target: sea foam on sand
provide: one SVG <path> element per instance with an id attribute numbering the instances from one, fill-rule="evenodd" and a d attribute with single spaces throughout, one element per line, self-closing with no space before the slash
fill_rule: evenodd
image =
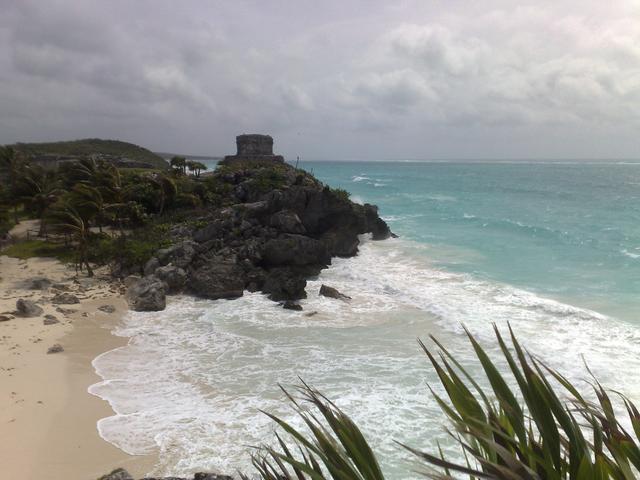
<path id="1" fill-rule="evenodd" d="M 508 321 L 526 347 L 573 380 L 580 381 L 585 377 L 582 355 L 604 383 L 640 400 L 640 332 L 623 322 L 512 287 L 434 268 L 424 254 L 424 246 L 400 239 L 364 243 L 357 258 L 333 260 L 333 265 L 307 284 L 308 299 L 302 301 L 304 312 L 286 311 L 260 294 L 249 293 L 237 300 L 206 301 L 185 297 L 175 297 L 163 313 L 130 313 L 115 334 L 130 337 L 129 344 L 96 357 L 93 365 L 103 381 L 90 387 L 90 392 L 109 401 L 115 413 L 97 424 L 103 438 L 131 454 L 160 453 L 160 462 L 153 473 L 184 474 L 200 470 L 231 472 L 250 469 L 250 447 L 273 441 L 273 423 L 257 410 L 263 409 L 298 423 L 277 386 L 298 384 L 298 376 L 324 392 L 357 421 L 379 455 L 384 469 L 394 478 L 414 478 L 412 460 L 393 440 L 433 451 L 436 440 L 447 442 L 443 429 L 444 417 L 428 393 L 427 384 L 439 390 L 437 379 L 415 341 L 434 333 L 473 372 L 479 371 L 462 330 L 463 324 L 485 344 L 490 353 L 498 353 L 491 326 L 493 322 L 505 330 Z M 323 282 L 354 298 L 348 302 L 318 296 L 318 289 Z"/>

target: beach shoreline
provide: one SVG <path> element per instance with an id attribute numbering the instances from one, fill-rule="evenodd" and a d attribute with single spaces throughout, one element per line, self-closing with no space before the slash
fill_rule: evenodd
<path id="1" fill-rule="evenodd" d="M 111 331 L 127 310 L 121 289 L 105 275 L 96 274 L 96 279 L 76 278 L 72 269 L 53 259 L 37 258 L 23 260 L 0 256 L 0 313 L 11 317 L 18 297 L 32 300 L 43 309 L 42 314 L 31 318 L 16 317 L 0 323 L 0 444 L 0 463 L 7 478 L 66 480 L 97 478 L 117 467 L 123 467 L 139 478 L 153 468 L 154 456 L 131 456 L 100 438 L 96 424 L 99 419 L 113 414 L 109 403 L 87 392 L 89 386 L 101 380 L 93 369 L 92 360 L 100 354 L 126 344 L 127 339 L 112 336 Z M 81 303 L 57 306 L 50 301 L 56 288 L 37 290 L 28 288 L 32 278 L 44 278 L 77 296 Z M 47 349 L 57 343 L 64 348 L 63 352 L 47 355 Z M 46 314 L 55 316 L 59 323 L 43 324 Z M 107 305 L 114 308 L 105 313 L 98 308 Z"/>

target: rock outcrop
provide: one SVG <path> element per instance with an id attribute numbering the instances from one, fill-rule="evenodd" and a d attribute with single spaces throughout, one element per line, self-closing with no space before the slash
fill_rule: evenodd
<path id="1" fill-rule="evenodd" d="M 244 290 L 261 291 L 277 302 L 295 301 L 306 297 L 306 281 L 331 264 L 332 257 L 349 257 L 357 254 L 362 234 L 369 234 L 373 240 L 382 240 L 392 235 L 386 223 L 379 217 L 377 207 L 367 204 L 362 205 L 351 201 L 346 192 L 328 187 L 308 173 L 273 159 L 271 136 L 266 139 L 240 136 L 238 140 L 238 152 L 233 161 L 224 162 L 203 180 L 215 185 L 220 194 L 220 207 L 189 221 L 171 228 L 172 245 L 157 251 L 144 267 L 145 277 L 141 280 L 129 280 L 127 299 L 134 310 L 159 310 L 164 308 L 164 296 L 168 293 L 183 292 L 210 299 L 242 297 Z"/>
<path id="2" fill-rule="evenodd" d="M 319 291 L 319 295 L 331 298 L 342 300 L 349 300 L 352 298 L 343 294 L 336 289 L 332 287 L 322 284 Z"/>
<path id="3" fill-rule="evenodd" d="M 47 354 L 52 354 L 59 353 L 64 351 L 64 349 L 61 345 L 56 343 L 47 349 Z"/>
<path id="4" fill-rule="evenodd" d="M 34 301 L 26 299 L 18 299 L 16 303 L 16 310 L 15 315 L 21 317 L 29 318 L 32 317 L 36 317 L 42 315 L 43 309 L 34 302 Z"/>
<path id="5" fill-rule="evenodd" d="M 69 305 L 76 304 L 80 303 L 80 302 L 76 295 L 66 292 L 57 293 L 50 301 L 54 304 L 58 304 Z"/>
<path id="6" fill-rule="evenodd" d="M 167 285 L 154 275 L 151 275 L 140 279 L 131 284 L 127 289 L 125 297 L 130 309 L 137 311 L 158 311 L 163 310 L 166 306 L 166 299 Z"/>

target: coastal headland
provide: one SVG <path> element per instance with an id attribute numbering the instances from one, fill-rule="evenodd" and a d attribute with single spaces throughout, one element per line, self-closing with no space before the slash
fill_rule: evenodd
<path id="1" fill-rule="evenodd" d="M 242 135 L 237 138 L 238 154 L 226 157 L 213 172 L 200 175 L 201 166 L 187 165 L 184 158 L 174 157 L 169 169 L 119 167 L 110 157 L 83 156 L 48 165 L 46 155 L 31 163 L 29 156 L 11 148 L 4 151 L 4 175 L 14 192 L 20 192 L 21 203 L 7 201 L 3 226 L 10 225 L 3 241 L 5 256 L 0 256 L 0 358 L 2 422 L 1 436 L 4 473 L 12 477 L 61 479 L 94 478 L 119 466 L 136 476 L 141 476 L 153 466 L 153 457 L 130 456 L 100 439 L 95 422 L 110 413 L 109 405 L 87 393 L 87 387 L 98 380 L 90 364 L 98 354 L 121 346 L 124 341 L 109 334 L 127 310 L 150 311 L 164 310 L 168 295 L 182 293 L 209 299 L 242 297 L 244 291 L 260 291 L 289 310 L 303 310 L 296 301 L 306 297 L 307 279 L 315 276 L 335 258 L 357 255 L 360 235 L 369 234 L 377 241 L 393 235 L 373 205 L 354 203 L 346 191 L 330 188 L 303 170 L 292 167 L 272 151 L 273 139 L 265 135 Z M 53 183 L 45 208 L 37 208 L 36 194 L 30 198 L 27 186 L 37 181 Z M 335 289 L 324 285 L 321 294 L 338 299 L 348 299 Z M 23 217 L 11 222 L 10 207 Z M 106 206 L 97 208 L 97 196 Z"/>

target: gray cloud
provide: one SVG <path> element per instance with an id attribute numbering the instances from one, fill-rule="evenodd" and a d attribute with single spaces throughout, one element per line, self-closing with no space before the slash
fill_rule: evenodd
<path id="1" fill-rule="evenodd" d="M 98 136 L 129 140 L 159 150 L 217 154 L 233 151 L 234 134 L 253 131 L 273 133 L 279 152 L 311 158 L 635 157 L 640 150 L 640 8 L 631 1 L 605 5 L 598 1 L 564 2 L 539 1 L 517 6 L 505 1 L 421 1 L 285 2 L 162 1 L 0 0 L 0 143 Z"/>

